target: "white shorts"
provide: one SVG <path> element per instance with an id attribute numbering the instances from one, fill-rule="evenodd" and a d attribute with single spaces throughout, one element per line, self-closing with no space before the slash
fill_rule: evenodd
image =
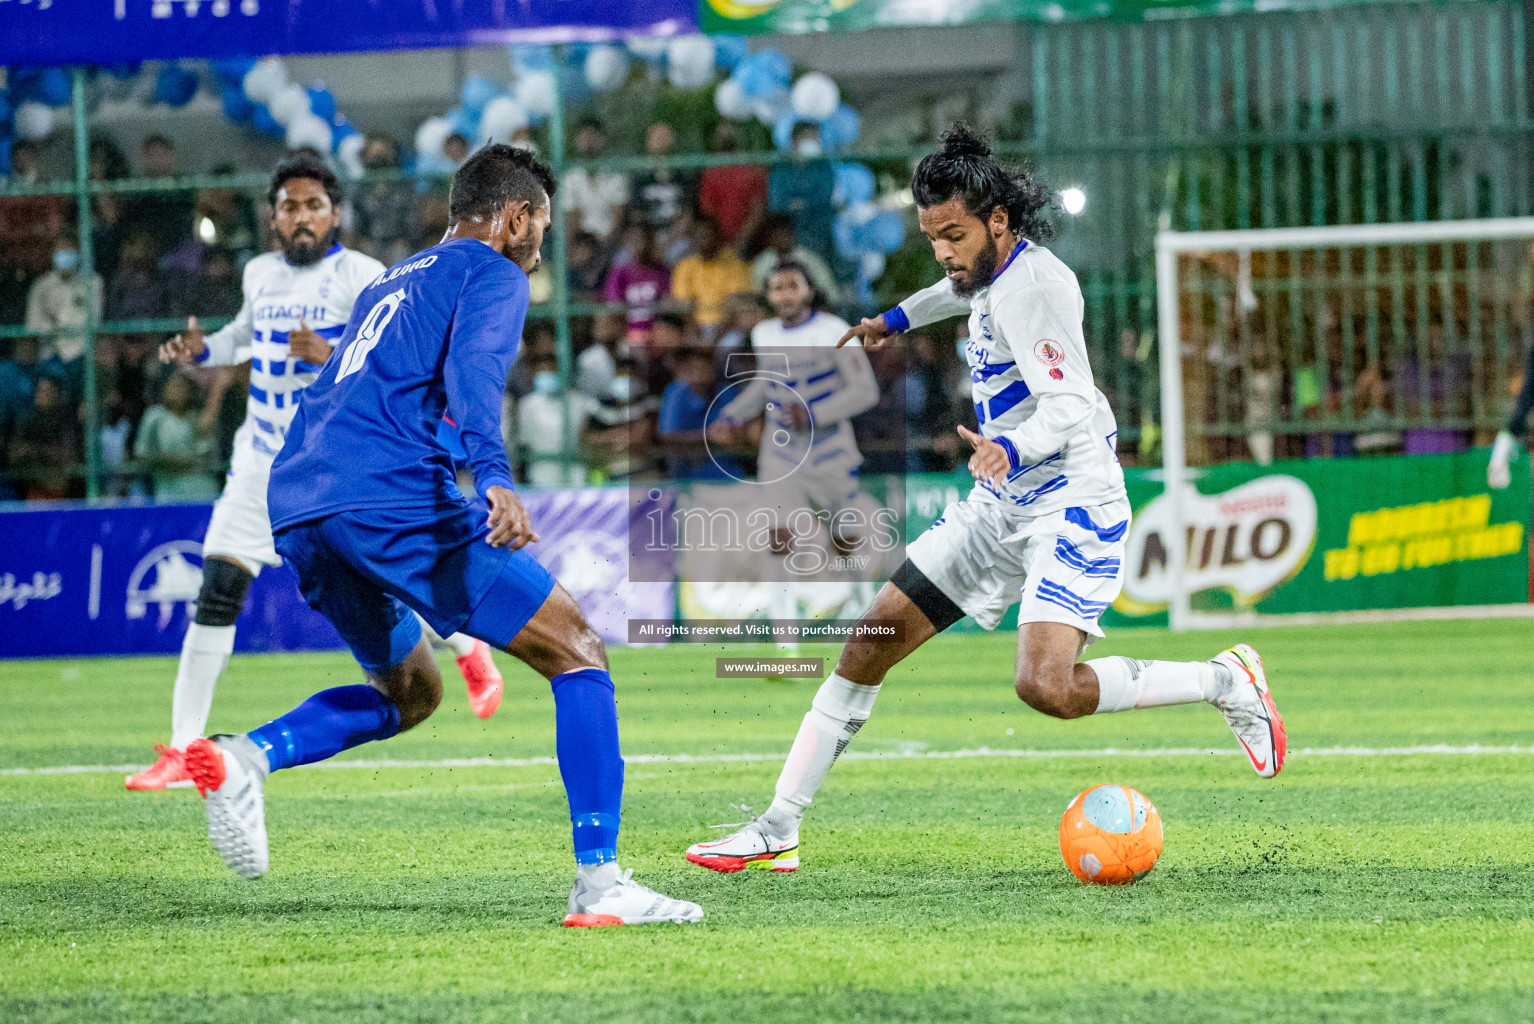
<path id="1" fill-rule="evenodd" d="M 945 595 L 986 630 L 996 629 L 1007 609 L 1020 601 L 1019 622 L 1059 622 L 1080 628 L 1091 640 L 1104 636 L 1097 620 L 1121 592 L 1131 507 L 1125 498 L 1105 505 L 1061 510 L 1034 517 L 1021 516 L 999 504 L 971 499 L 949 504 L 940 518 L 907 548 L 907 558 Z"/>
<path id="2" fill-rule="evenodd" d="M 203 556 L 220 555 L 234 557 L 254 575 L 258 575 L 263 566 L 278 566 L 281 560 L 275 550 L 267 504 L 267 488 L 271 464 L 242 442 L 243 437 L 237 435 L 234 454 L 222 494 L 214 504 L 211 520 L 203 544 Z"/>

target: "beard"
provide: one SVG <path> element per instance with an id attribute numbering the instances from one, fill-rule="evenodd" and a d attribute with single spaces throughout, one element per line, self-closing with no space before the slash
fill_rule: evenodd
<path id="1" fill-rule="evenodd" d="M 333 229 L 324 236 L 317 238 L 307 232 L 295 233 L 294 237 L 282 238 L 285 259 L 293 266 L 310 266 L 320 261 L 333 244 L 336 233 Z"/>
<path id="2" fill-rule="evenodd" d="M 983 247 L 977 254 L 963 284 L 955 282 L 953 289 L 955 295 L 962 298 L 967 298 L 991 284 L 996 274 L 1000 262 L 999 251 L 994 238 L 987 233 Z"/>
<path id="3" fill-rule="evenodd" d="M 532 242 L 530 238 L 511 239 L 502 250 L 502 254 L 508 259 L 519 266 L 524 268 L 529 275 L 538 270 L 541 264 L 541 257 L 536 246 Z M 530 262 L 532 267 L 527 267 Z"/>

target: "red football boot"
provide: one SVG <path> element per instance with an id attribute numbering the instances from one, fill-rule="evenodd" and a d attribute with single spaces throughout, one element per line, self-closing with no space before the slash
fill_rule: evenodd
<path id="1" fill-rule="evenodd" d="M 476 640 L 472 652 L 455 659 L 465 682 L 473 714 L 482 719 L 489 719 L 498 708 L 503 694 L 503 678 L 493 660 L 490 646 L 483 641 Z"/>
<path id="2" fill-rule="evenodd" d="M 157 743 L 154 749 L 159 758 L 151 767 L 125 778 L 125 786 L 128 790 L 149 791 L 170 788 L 189 788 L 193 783 L 187 768 L 183 751 Z"/>

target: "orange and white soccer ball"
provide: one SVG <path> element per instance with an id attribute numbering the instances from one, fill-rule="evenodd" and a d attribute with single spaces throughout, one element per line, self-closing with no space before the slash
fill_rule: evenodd
<path id="1" fill-rule="evenodd" d="M 1090 884 L 1119 885 L 1138 881 L 1151 871 L 1163 850 L 1163 832 L 1159 812 L 1143 794 L 1129 787 L 1115 784 L 1104 784 L 1086 790 L 1071 801 L 1061 819 L 1059 831 L 1060 850 L 1067 866 L 1082 882 Z"/>

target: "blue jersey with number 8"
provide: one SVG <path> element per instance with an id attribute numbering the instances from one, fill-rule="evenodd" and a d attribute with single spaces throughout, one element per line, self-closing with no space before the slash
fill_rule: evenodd
<path id="1" fill-rule="evenodd" d="M 518 351 L 529 300 L 528 279 L 520 268 L 482 241 L 457 238 L 438 245 L 390 268 L 359 293 L 343 337 L 315 383 L 307 388 L 271 473 L 267 502 L 274 530 L 349 509 L 455 507 L 465 503 L 454 481 L 453 459 L 436 435 L 445 409 L 451 408 L 480 495 L 489 487 L 513 485 L 501 432 L 502 399 L 507 375 Z"/>

